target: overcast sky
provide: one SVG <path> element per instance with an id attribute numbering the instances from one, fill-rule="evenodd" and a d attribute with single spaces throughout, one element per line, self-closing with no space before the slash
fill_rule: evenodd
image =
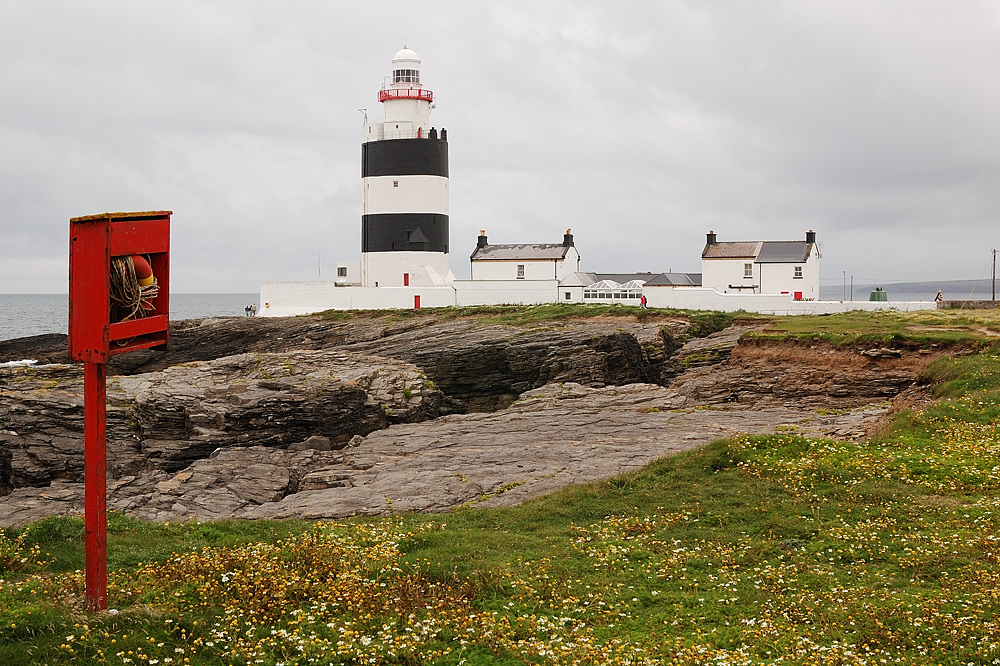
<path id="1" fill-rule="evenodd" d="M 334 279 L 336 262 L 360 259 L 360 109 L 381 117 L 377 93 L 404 41 L 421 56 L 423 83 L 436 94 L 432 125 L 449 129 L 452 265 L 457 278 L 465 278 L 479 228 L 495 243 L 558 242 L 571 227 L 586 271 L 700 271 L 700 253 L 710 228 L 723 240 L 799 240 L 812 228 L 822 244 L 822 283 L 840 285 L 845 274 L 863 282 L 988 278 L 1000 231 L 1000 3 L 989 0 L 590 1 L 416 2 L 108 0 L 0 2 L 0 293 L 66 292 L 69 217 L 111 211 L 172 209 L 172 292 L 255 292 L 264 281 Z"/>

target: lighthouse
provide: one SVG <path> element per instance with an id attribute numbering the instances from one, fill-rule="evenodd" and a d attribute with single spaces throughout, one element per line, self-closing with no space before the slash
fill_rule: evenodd
<path id="1" fill-rule="evenodd" d="M 405 46 L 393 57 L 391 74 L 378 93 L 384 112 L 382 121 L 364 122 L 362 145 L 362 241 L 361 284 L 366 287 L 399 287 L 446 286 L 455 281 L 449 267 L 448 143 L 446 130 L 430 126 L 430 115 L 435 106 L 432 92 L 421 83 L 421 61 L 414 51 Z"/>

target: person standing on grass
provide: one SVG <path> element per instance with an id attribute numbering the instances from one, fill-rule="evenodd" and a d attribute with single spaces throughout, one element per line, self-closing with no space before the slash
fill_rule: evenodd
<path id="1" fill-rule="evenodd" d="M 640 308 L 643 309 L 647 309 L 647 300 L 644 294 L 643 293 L 640 297 Z"/>

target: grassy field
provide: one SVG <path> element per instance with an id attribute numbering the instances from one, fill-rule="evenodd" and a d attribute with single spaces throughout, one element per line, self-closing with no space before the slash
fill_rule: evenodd
<path id="1" fill-rule="evenodd" d="M 115 613 L 89 614 L 82 607 L 82 520 L 54 518 L 0 536 L 0 664 L 941 664 L 1000 664 L 1000 418 L 1000 346 L 981 342 L 995 324 L 986 319 L 930 323 L 918 317 L 889 324 L 874 318 L 869 325 L 905 335 L 948 342 L 957 327 L 977 334 L 978 353 L 936 362 L 927 377 L 936 383 L 934 404 L 919 411 L 900 411 L 880 436 L 861 444 L 800 438 L 795 433 L 721 441 L 608 481 L 573 488 L 514 508 L 325 523 L 279 522 L 148 524 L 115 514 L 109 524 L 110 604 Z M 820 322 L 839 335 L 882 335 L 847 315 L 837 318 L 781 318 L 780 328 L 791 337 Z"/>
<path id="2" fill-rule="evenodd" d="M 779 339 L 796 338 L 822 341 L 836 345 L 863 343 L 883 344 L 908 347 L 922 347 L 938 344 L 973 343 L 980 345 L 988 343 L 990 337 L 1000 336 L 1000 310 L 936 310 L 905 313 L 893 311 L 869 312 L 858 311 L 841 314 L 765 318 L 768 322 L 767 330 L 753 335 L 760 338 Z"/>
<path id="3" fill-rule="evenodd" d="M 516 326 L 530 326 L 561 321 L 611 317 L 643 321 L 677 318 L 681 318 L 690 322 L 692 335 L 698 336 L 721 330 L 731 324 L 736 316 L 766 320 L 758 315 L 688 310 L 660 309 L 655 308 L 641 309 L 635 306 L 594 304 L 557 303 L 527 306 L 504 305 L 409 309 L 363 310 L 328 310 L 313 316 L 330 321 L 355 321 L 361 319 L 368 319 L 392 322 L 419 319 L 442 321 L 465 319 Z"/>

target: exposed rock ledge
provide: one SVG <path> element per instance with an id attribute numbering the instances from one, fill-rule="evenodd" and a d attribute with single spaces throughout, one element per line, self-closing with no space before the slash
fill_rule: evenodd
<path id="1" fill-rule="evenodd" d="M 673 318 L 644 323 L 612 317 L 520 327 L 473 321 L 321 321 L 314 318 L 210 320 L 172 323 L 171 350 L 118 356 L 109 381 L 108 450 L 110 507 L 156 521 L 242 517 L 335 517 L 405 510 L 441 511 L 465 504 L 491 506 L 512 503 L 575 483 L 605 478 L 643 465 L 659 457 L 738 432 L 767 432 L 788 426 L 806 434 L 848 438 L 858 436 L 885 412 L 887 401 L 913 385 L 928 362 L 946 351 L 837 349 L 817 342 L 754 343 L 740 338 L 749 329 L 733 327 L 702 338 L 687 339 L 687 323 Z M 0 343 L 0 361 L 36 357 L 55 366 L 0 369 L 0 525 L 18 524 L 51 515 L 79 511 L 82 505 L 82 376 L 80 366 L 65 365 L 65 335 Z M 497 408 L 494 413 L 454 413 Z M 819 416 L 832 406 L 839 415 Z"/>
<path id="2" fill-rule="evenodd" d="M 407 363 L 335 349 L 324 351 L 295 351 L 278 354 L 241 354 L 211 361 L 186 363 L 155 373 L 113 377 L 108 382 L 107 434 L 109 479 L 143 475 L 153 470 L 178 471 L 222 447 L 255 445 L 282 448 L 316 435 L 327 439 L 327 448 L 343 446 L 351 437 L 399 423 L 420 421 L 437 417 L 442 395 L 419 369 Z M 42 486 L 54 482 L 83 480 L 83 387 L 81 366 L 56 366 L 0 370 L 0 412 L 5 414 L 0 431 L 0 451 L 9 452 L 10 458 L 0 460 L 0 492 L 23 486 Z"/>
<path id="3" fill-rule="evenodd" d="M 351 445 L 338 451 L 310 449 L 308 444 L 284 450 L 258 446 L 225 448 L 174 473 L 159 469 L 118 479 L 109 486 L 109 508 L 154 521 L 232 518 L 334 518 L 360 514 L 377 515 L 403 511 L 444 511 L 464 505 L 499 506 L 517 503 L 574 484 L 592 481 L 639 468 L 664 455 L 690 449 L 737 432 L 764 433 L 780 428 L 808 435 L 848 438 L 862 435 L 866 425 L 886 411 L 882 408 L 823 416 L 795 409 L 777 408 L 749 411 L 685 410 L 685 398 L 671 389 L 641 384 L 593 389 L 570 383 L 527 392 L 511 407 L 500 412 L 453 415 L 420 424 L 400 424 L 354 439 Z M 78 482 L 56 482 L 47 488 L 20 488 L 0 500 L 0 526 L 22 524 L 42 516 L 81 512 L 84 486 Z"/>

